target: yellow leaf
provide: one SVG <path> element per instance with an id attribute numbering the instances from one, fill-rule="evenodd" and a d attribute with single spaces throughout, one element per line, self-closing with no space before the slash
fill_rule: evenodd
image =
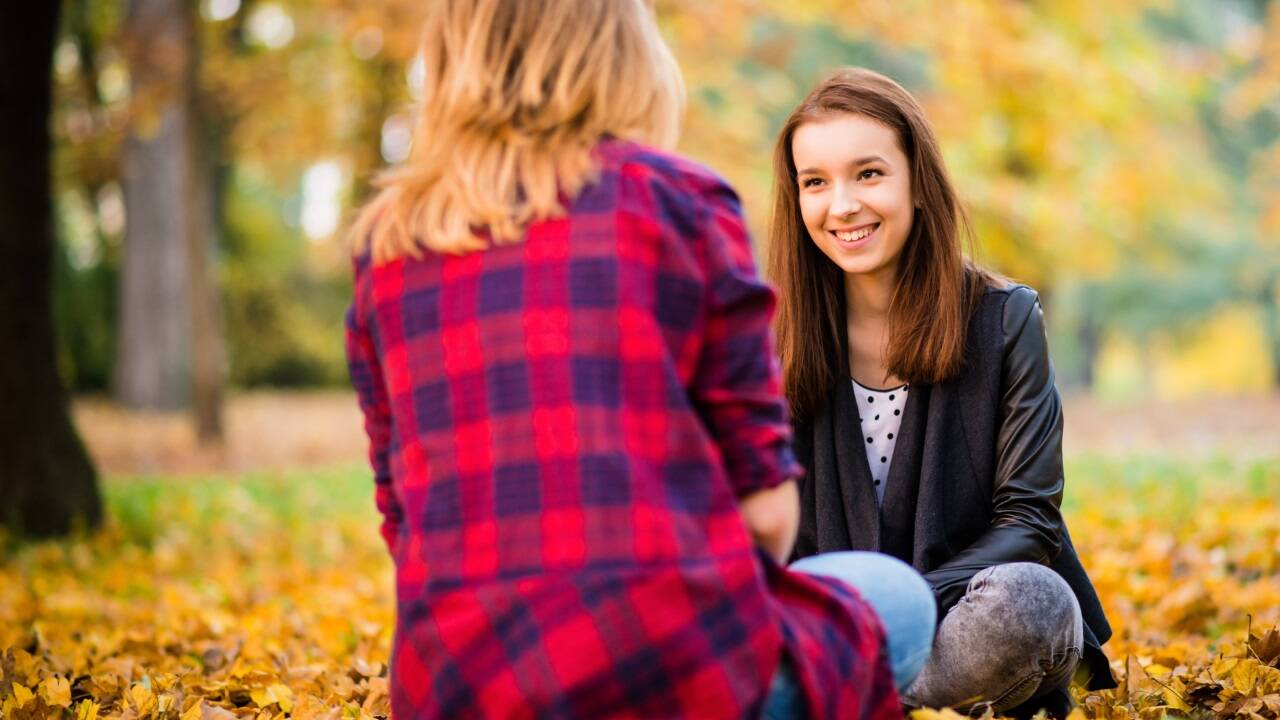
<path id="1" fill-rule="evenodd" d="M 1171 674 L 1172 669 L 1161 664 L 1154 662 L 1146 666 L 1145 670 L 1148 675 L 1153 677 Z"/>
<path id="2" fill-rule="evenodd" d="M 1232 670 L 1231 677 L 1232 684 L 1237 691 L 1247 695 L 1252 693 L 1257 683 L 1259 662 L 1250 658 L 1241 660 Z"/>
<path id="3" fill-rule="evenodd" d="M 77 720 L 97 720 L 100 707 L 97 703 L 85 698 L 77 707 Z"/>
<path id="4" fill-rule="evenodd" d="M 1166 703 L 1170 708 L 1189 713 L 1190 709 L 1174 687 L 1166 687 L 1162 689 L 1162 694 Z"/>
<path id="5" fill-rule="evenodd" d="M 291 712 L 293 708 L 293 693 L 288 687 L 279 683 L 271 685 L 269 689 L 283 711 Z"/>
<path id="6" fill-rule="evenodd" d="M 145 714 L 155 709 L 156 704 L 156 700 L 155 696 L 149 687 L 142 683 L 136 683 L 129 688 L 129 696 L 134 706 L 139 715 Z"/>
<path id="7" fill-rule="evenodd" d="M 202 708 L 204 702 L 197 702 L 180 715 L 180 720 L 201 720 L 203 715 Z"/>
<path id="8" fill-rule="evenodd" d="M 1264 693 L 1271 694 L 1280 693 L 1280 669 L 1262 665 L 1258 668 L 1259 676 L 1259 685 L 1257 689 L 1258 693 Z"/>
<path id="9" fill-rule="evenodd" d="M 13 671 L 17 678 L 21 679 L 25 682 L 35 682 L 38 663 L 35 657 L 23 650 L 19 649 L 12 652 L 12 660 L 14 664 Z"/>
<path id="10" fill-rule="evenodd" d="M 69 680 L 58 676 L 50 676 L 41 683 L 39 690 L 40 694 L 48 705 L 57 707 L 70 708 L 71 704 L 71 689 Z"/>
<path id="11" fill-rule="evenodd" d="M 1217 678 L 1221 678 L 1231 674 L 1234 669 L 1239 662 L 1238 658 L 1226 657 L 1228 658 L 1221 658 L 1213 662 L 1210 666 L 1210 673 Z"/>
<path id="12" fill-rule="evenodd" d="M 264 708 L 276 703 L 278 700 L 273 691 L 273 685 L 265 688 L 255 688 L 250 693 L 251 698 L 258 707 Z"/>
<path id="13" fill-rule="evenodd" d="M 13 685 L 13 695 L 15 702 L 17 708 L 22 708 L 35 696 L 27 687 L 15 682 Z"/>

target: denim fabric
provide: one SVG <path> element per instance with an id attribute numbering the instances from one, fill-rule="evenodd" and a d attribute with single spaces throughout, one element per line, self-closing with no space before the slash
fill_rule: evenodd
<path id="1" fill-rule="evenodd" d="M 921 670 L 929 656 L 936 623 L 936 604 L 931 590 L 925 581 L 913 568 L 897 559 L 885 554 L 857 551 L 827 553 L 803 558 L 789 566 L 792 571 L 835 578 L 855 588 L 877 613 L 886 632 L 889 658 L 895 683 L 901 692 Z M 805 716 L 802 697 L 789 660 L 784 658 L 775 675 L 765 704 L 764 717 L 770 720 L 781 720 Z"/>
<path id="2" fill-rule="evenodd" d="M 965 710 L 989 708 L 999 714 L 1067 684 L 1083 652 L 1082 619 L 1077 599 L 1066 582 L 1051 569 L 1034 563 L 1010 563 L 987 568 L 973 577 L 963 598 L 944 616 L 933 644 L 933 654 L 904 695 L 904 701 L 912 706 L 949 707 Z"/>
<path id="3" fill-rule="evenodd" d="M 767 695 L 762 716 L 763 720 L 798 720 L 807 716 L 804 698 L 795 675 L 790 659 L 784 655 L 776 671 Z"/>

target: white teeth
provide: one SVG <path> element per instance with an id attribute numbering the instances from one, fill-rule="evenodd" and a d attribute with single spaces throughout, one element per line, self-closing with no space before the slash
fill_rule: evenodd
<path id="1" fill-rule="evenodd" d="M 838 239 L 845 242 L 852 242 L 860 240 L 868 236 L 875 230 L 878 224 L 855 231 L 849 232 L 843 231 L 839 231 L 835 233 Z"/>

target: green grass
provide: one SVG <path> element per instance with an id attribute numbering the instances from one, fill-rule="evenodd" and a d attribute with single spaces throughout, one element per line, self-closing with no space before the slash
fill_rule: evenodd
<path id="1" fill-rule="evenodd" d="M 1064 513 L 1074 513 L 1099 497 L 1116 505 L 1114 511 L 1166 517 L 1171 524 L 1190 518 L 1206 499 L 1280 499 L 1280 457 L 1260 459 L 1236 459 L 1222 455 L 1205 458 L 1154 457 L 1148 456 L 1119 457 L 1096 455 L 1077 455 L 1065 460 L 1066 490 L 1063 505 Z"/>
<path id="2" fill-rule="evenodd" d="M 155 476 L 109 476 L 101 483 L 110 523 L 126 542 L 150 548 L 158 536 L 180 523 L 185 530 L 199 533 L 230 522 L 246 539 L 284 528 L 290 536 L 303 540 L 314 527 L 338 521 L 364 520 L 372 533 L 379 522 L 374 508 L 372 478 L 367 468 L 357 466 L 332 469 L 186 477 Z M 1280 498 L 1280 458 L 1239 460 L 1224 456 L 1190 459 L 1173 457 L 1078 455 L 1067 458 L 1065 465 L 1067 483 L 1063 507 L 1068 516 L 1098 501 L 1109 503 L 1108 514 L 1162 516 L 1173 524 L 1191 517 L 1201 502 L 1211 497 Z"/>
<path id="3" fill-rule="evenodd" d="M 248 533 L 266 524 L 295 528 L 351 516 L 367 516 L 371 522 L 376 522 L 371 474 L 362 468 L 199 476 L 195 477 L 131 476 L 108 477 L 102 485 L 109 513 L 128 539 L 148 545 L 169 516 L 196 523 L 198 530 L 204 522 L 224 522 L 230 519 L 243 523 Z"/>
<path id="4" fill-rule="evenodd" d="M 363 516 L 376 523 L 371 475 L 367 469 L 359 466 L 322 470 L 174 478 L 162 476 L 120 476 L 106 478 L 103 489 L 109 512 L 128 538 L 148 544 L 168 516 L 208 520 L 238 518 L 250 529 L 269 523 L 297 529 L 336 518 Z M 1089 454 L 1072 456 L 1065 459 L 1066 491 L 1063 506 L 1065 512 L 1074 513 L 1095 498 L 1125 499 L 1125 512 L 1157 513 L 1174 522 L 1187 518 L 1208 497 L 1280 498 L 1280 458 L 1238 460 L 1222 455 L 1206 458 L 1189 458 L 1142 456 L 1122 457 Z"/>

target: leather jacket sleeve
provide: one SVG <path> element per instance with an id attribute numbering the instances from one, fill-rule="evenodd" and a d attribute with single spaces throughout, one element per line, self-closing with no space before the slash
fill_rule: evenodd
<path id="1" fill-rule="evenodd" d="M 1061 447 L 1063 416 L 1048 351 L 1042 310 L 1034 291 L 1024 286 L 1011 290 L 1003 311 L 1003 361 L 991 522 L 987 531 L 968 547 L 925 576 L 933 588 L 943 613 L 962 598 L 972 577 L 989 566 L 1012 562 L 1050 563 L 1060 551 L 1063 521 L 1059 510 L 1064 486 Z"/>

